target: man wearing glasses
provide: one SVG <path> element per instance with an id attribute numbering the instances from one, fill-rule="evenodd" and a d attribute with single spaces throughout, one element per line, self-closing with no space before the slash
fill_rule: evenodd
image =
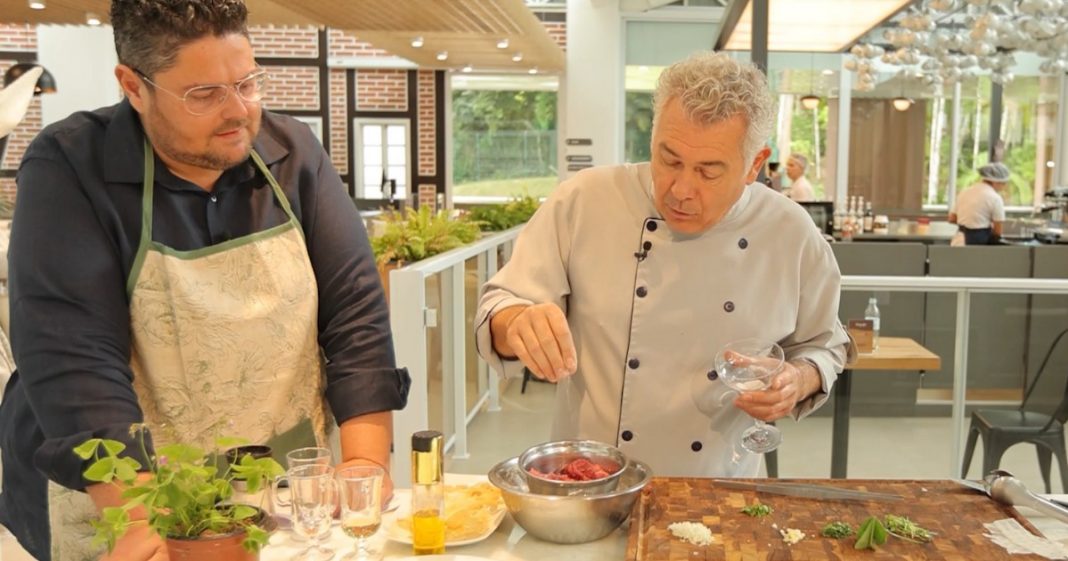
<path id="1" fill-rule="evenodd" d="M 60 561 L 101 558 L 88 544 L 93 531 L 84 524 L 100 508 L 120 503 L 119 490 L 110 485 L 88 485 L 73 447 L 93 437 L 119 439 L 143 466 L 149 463 L 130 425 L 143 422 L 152 430 L 147 455 L 158 445 L 178 441 L 211 450 L 219 436 L 236 436 L 272 446 L 277 455 L 304 444 L 325 444 L 327 427 L 338 422 L 343 464 L 389 465 L 392 411 L 404 407 L 409 381 L 406 371 L 396 368 L 386 305 L 363 224 L 323 148 L 304 124 L 260 108 L 269 74 L 255 63 L 246 27 L 246 8 L 240 0 L 113 0 L 110 14 L 120 63 L 114 72 L 127 99 L 114 106 L 74 115 L 43 130 L 27 151 L 17 174 L 18 200 L 10 250 L 12 337 L 17 366 L 0 407 L 0 444 L 4 468 L 0 520 L 36 558 Z M 105 560 L 165 561 L 166 549 L 144 524 L 135 524 Z"/>

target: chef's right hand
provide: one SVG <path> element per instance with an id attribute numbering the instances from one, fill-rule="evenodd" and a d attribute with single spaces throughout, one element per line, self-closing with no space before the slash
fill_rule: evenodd
<path id="1" fill-rule="evenodd" d="M 567 318 L 559 306 L 550 303 L 525 306 L 516 306 L 503 309 L 494 315 L 491 322 L 495 351 L 504 356 L 515 356 L 537 377 L 554 382 L 574 373 L 577 368 L 577 357 Z"/>
<path id="2" fill-rule="evenodd" d="M 129 528 L 127 532 L 117 540 L 115 548 L 109 553 L 103 556 L 99 561 L 170 561 L 164 541 L 144 521 L 140 521 Z"/>

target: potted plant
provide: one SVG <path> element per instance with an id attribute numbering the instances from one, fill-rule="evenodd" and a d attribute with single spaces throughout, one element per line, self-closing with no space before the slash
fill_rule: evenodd
<path id="1" fill-rule="evenodd" d="M 475 241 L 481 235 L 478 223 L 462 218 L 452 219 L 447 211 L 432 212 L 427 205 L 418 210 L 408 209 L 403 213 L 391 212 L 384 215 L 376 229 L 378 234 L 371 239 L 371 243 L 387 298 L 389 293 L 388 275 L 391 270 L 456 248 Z"/>
<path id="2" fill-rule="evenodd" d="M 135 459 L 119 455 L 127 448 L 122 442 L 104 439 L 89 439 L 73 451 L 84 460 L 93 460 L 84 473 L 86 480 L 104 483 L 118 483 L 125 488 L 122 495 L 126 502 L 120 506 L 103 509 L 101 519 L 93 522 L 95 530 L 94 545 L 106 545 L 111 551 L 120 537 L 135 523 L 129 515 L 132 510 L 143 506 L 147 514 L 147 524 L 166 541 L 170 561 L 255 561 L 268 539 L 267 531 L 255 523 L 264 512 L 256 506 L 230 503 L 234 480 L 244 481 L 252 494 L 285 471 L 273 458 L 256 458 L 246 453 L 238 462 L 219 465 L 220 453 L 206 454 L 205 450 L 185 444 L 171 444 L 157 449 L 148 466 L 143 466 Z M 222 438 L 216 442 L 217 452 L 245 443 L 242 439 Z M 143 455 L 149 457 L 144 448 L 144 425 L 133 425 L 131 432 L 139 432 Z M 138 480 L 138 471 L 147 471 L 149 477 Z"/>
<path id="3" fill-rule="evenodd" d="M 502 205 L 486 205 L 473 208 L 466 216 L 469 220 L 477 222 L 483 231 L 503 231 L 524 223 L 528 221 L 540 206 L 540 202 L 535 197 L 527 195 L 513 199 Z"/>

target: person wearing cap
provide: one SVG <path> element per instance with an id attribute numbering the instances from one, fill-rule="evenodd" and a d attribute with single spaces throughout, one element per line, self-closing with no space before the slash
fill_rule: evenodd
<path id="1" fill-rule="evenodd" d="M 996 245 L 999 241 L 1005 216 L 1004 201 L 1001 194 L 1008 182 L 1010 171 L 1003 163 L 997 162 L 982 166 L 979 170 L 981 180 L 963 191 L 958 195 L 948 218 L 949 222 L 957 224 L 959 231 L 950 244 L 954 246 L 975 245 Z"/>
<path id="2" fill-rule="evenodd" d="M 792 200 L 799 202 L 806 202 L 814 200 L 814 192 L 812 187 L 804 175 L 807 169 L 808 161 L 804 156 L 796 153 L 791 155 L 787 162 L 786 169 L 786 174 L 791 182 L 786 195 Z"/>

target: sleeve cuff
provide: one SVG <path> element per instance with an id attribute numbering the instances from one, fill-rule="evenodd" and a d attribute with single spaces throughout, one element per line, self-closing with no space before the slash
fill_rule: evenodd
<path id="1" fill-rule="evenodd" d="M 399 410 L 405 407 L 411 382 L 407 368 L 363 369 L 328 384 L 326 391 L 326 396 L 338 425 L 351 418 L 364 414 L 385 411 Z"/>
<path id="2" fill-rule="evenodd" d="M 476 348 L 479 354 L 488 365 L 501 376 L 507 378 L 523 377 L 524 366 L 520 360 L 502 358 L 494 349 L 492 343 L 492 333 L 490 327 L 490 321 L 497 311 L 509 307 L 520 305 L 534 305 L 531 301 L 510 296 L 505 296 L 485 307 L 486 311 L 483 316 L 478 319 L 476 330 Z"/>
<path id="3" fill-rule="evenodd" d="M 823 406 L 830 397 L 831 389 L 837 378 L 837 370 L 832 362 L 826 357 L 822 357 L 817 353 L 809 354 L 803 353 L 790 358 L 791 361 L 804 361 L 809 363 L 815 368 L 821 379 L 821 386 L 820 391 L 797 403 L 790 415 L 797 421 L 808 416 L 816 410 Z"/>
<path id="4" fill-rule="evenodd" d="M 83 460 L 74 453 L 74 448 L 93 438 L 108 439 L 118 441 L 127 446 L 119 456 L 133 458 L 146 470 L 150 464 L 150 458 L 155 454 L 151 434 L 145 433 L 143 449 L 139 433 L 131 429 L 134 423 L 115 423 L 94 431 L 88 431 L 65 437 L 46 439 L 34 454 L 33 463 L 47 478 L 71 490 L 82 491 L 88 486 L 97 483 L 84 479 L 83 474 L 85 470 L 94 460 Z"/>

